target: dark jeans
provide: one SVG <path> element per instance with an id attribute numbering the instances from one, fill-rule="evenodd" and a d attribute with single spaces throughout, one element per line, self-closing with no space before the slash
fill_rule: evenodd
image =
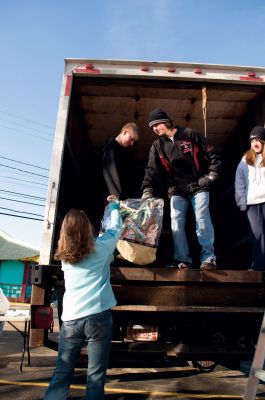
<path id="1" fill-rule="evenodd" d="M 100 400 L 104 399 L 104 387 L 106 371 L 110 352 L 112 333 L 112 318 L 111 311 L 108 310 L 101 313 L 88 316 L 80 319 L 64 322 L 63 323 L 60 337 L 58 355 L 56 363 L 56 368 L 45 395 L 44 400 L 63 400 L 67 399 L 68 390 L 70 385 L 75 366 L 79 356 L 84 341 L 87 340 L 88 362 L 87 376 L 86 395 L 86 400 Z"/>
<path id="2" fill-rule="evenodd" d="M 249 220 L 252 233 L 252 248 L 253 258 L 252 269 L 261 271 L 265 269 L 265 203 L 254 205 L 248 205 L 247 215 Z"/>

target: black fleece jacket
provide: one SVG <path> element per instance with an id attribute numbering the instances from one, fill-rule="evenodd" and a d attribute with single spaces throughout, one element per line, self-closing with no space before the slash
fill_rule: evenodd
<path id="1" fill-rule="evenodd" d="M 123 147 L 114 139 L 116 138 L 111 138 L 106 144 L 103 150 L 103 174 L 107 188 L 108 194 L 115 195 L 122 200 L 126 199 L 134 195 L 134 185 L 132 184 L 133 180 L 132 158 L 131 149 Z"/>
<path id="2" fill-rule="evenodd" d="M 178 195 L 187 196 L 202 191 L 208 191 L 208 187 L 201 188 L 198 184 L 198 179 L 204 175 L 211 173 L 217 179 L 221 165 L 220 157 L 214 146 L 209 144 L 205 139 L 202 139 L 197 130 L 191 128 L 187 128 L 176 126 L 177 131 L 172 140 L 164 136 L 155 140 L 150 149 L 148 164 L 145 171 L 145 176 L 141 185 L 142 190 L 149 188 L 155 190 L 162 185 L 166 183 L 169 197 L 173 195 Z"/>

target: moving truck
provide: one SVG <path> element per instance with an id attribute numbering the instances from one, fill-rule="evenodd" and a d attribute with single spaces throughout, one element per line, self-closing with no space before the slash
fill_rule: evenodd
<path id="1" fill-rule="evenodd" d="M 263 272 L 247 271 L 251 264 L 251 254 L 249 232 L 246 216 L 237 209 L 234 199 L 234 180 L 236 167 L 243 153 L 249 146 L 248 134 L 255 125 L 265 125 L 265 68 L 191 63 L 70 59 L 66 59 L 61 91 L 52 158 L 40 257 L 40 262 L 32 272 L 31 325 L 31 345 L 51 345 L 48 332 L 52 317 L 50 313 L 51 292 L 59 283 L 60 266 L 54 262 L 53 256 L 62 219 L 70 208 L 84 209 L 98 231 L 103 214 L 105 195 L 101 169 L 102 148 L 109 138 L 116 135 L 124 124 L 130 121 L 137 122 L 141 131 L 140 140 L 134 151 L 134 163 L 135 183 L 139 190 L 135 194 L 135 199 L 141 196 L 140 187 L 148 157 L 150 147 L 155 138 L 147 124 L 148 112 L 158 107 L 164 109 L 177 125 L 195 128 L 218 148 L 222 158 L 222 169 L 219 179 L 211 193 L 211 213 L 216 235 L 215 245 L 218 269 L 213 271 L 199 271 L 199 248 L 194 231 L 194 219 L 191 211 L 187 223 L 187 231 L 195 268 L 187 271 L 170 268 L 173 259 L 168 202 L 165 194 L 164 220 L 155 262 L 150 265 L 139 266 L 116 258 L 111 267 L 111 280 L 118 304 L 113 310 L 114 330 L 112 351 L 118 356 L 126 355 L 176 357 L 218 360 L 227 357 L 249 358 L 253 356 L 253 345 L 257 337 L 265 304 L 265 289 Z"/>

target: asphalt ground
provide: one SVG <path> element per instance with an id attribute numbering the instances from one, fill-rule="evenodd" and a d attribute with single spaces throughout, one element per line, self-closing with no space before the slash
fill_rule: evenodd
<path id="1" fill-rule="evenodd" d="M 168 365 L 164 367 L 147 365 L 135 367 L 128 365 L 109 369 L 107 375 L 107 381 L 105 386 L 106 400 L 128 400 L 197 399 L 242 399 L 247 381 L 248 375 L 238 369 L 232 369 L 219 364 L 212 372 L 203 373 L 183 362 L 178 365 Z M 32 348 L 30 352 L 31 360 L 30 366 L 27 365 L 27 357 L 26 353 L 22 373 L 19 369 L 23 344 L 23 338 L 13 327 L 6 322 L 0 340 L 0 400 L 14 399 L 19 400 L 39 400 L 43 398 L 54 368 L 56 359 L 56 352 L 45 347 Z M 68 398 L 74 400 L 84 399 L 85 393 L 86 367 L 76 368 Z M 265 399 L 265 386 L 260 384 L 258 390 L 257 399 Z M 58 324 L 55 319 L 55 329 L 51 335 L 55 341 L 58 337 Z M 23 329 L 23 322 L 18 328 Z"/>

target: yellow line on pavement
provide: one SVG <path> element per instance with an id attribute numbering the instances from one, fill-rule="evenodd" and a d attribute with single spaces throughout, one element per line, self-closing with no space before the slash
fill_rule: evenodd
<path id="1" fill-rule="evenodd" d="M 151 390 L 137 390 L 125 389 L 109 388 L 105 386 L 105 392 L 108 393 L 126 393 L 142 395 L 155 396 L 161 396 L 177 398 L 202 399 L 235 399 L 242 400 L 243 396 L 233 395 L 216 395 L 204 394 L 194 394 L 185 392 L 185 394 L 182 393 L 172 392 L 155 391 Z"/>
<path id="2" fill-rule="evenodd" d="M 0 385 L 11 385 L 28 386 L 43 387 L 47 387 L 48 385 L 48 383 L 44 383 L 38 382 L 39 383 L 33 382 L 24 382 L 16 381 L 0 380 Z"/>
<path id="3" fill-rule="evenodd" d="M 212 394 L 201 394 L 183 393 L 169 392 L 146 390 L 137 390 L 124 388 L 113 388 L 105 386 L 105 393 L 121 393 L 125 394 L 127 393 L 140 395 L 159 396 L 166 396 L 175 398 L 204 399 L 235 399 L 242 400 L 243 397 L 238 395 Z M 13 385 L 26 386 L 43 387 L 47 387 L 49 383 L 35 382 L 24 382 L 16 381 L 0 380 L 0 385 Z M 79 389 L 84 390 L 86 389 L 85 385 L 75 385 L 71 385 L 71 389 Z"/>

